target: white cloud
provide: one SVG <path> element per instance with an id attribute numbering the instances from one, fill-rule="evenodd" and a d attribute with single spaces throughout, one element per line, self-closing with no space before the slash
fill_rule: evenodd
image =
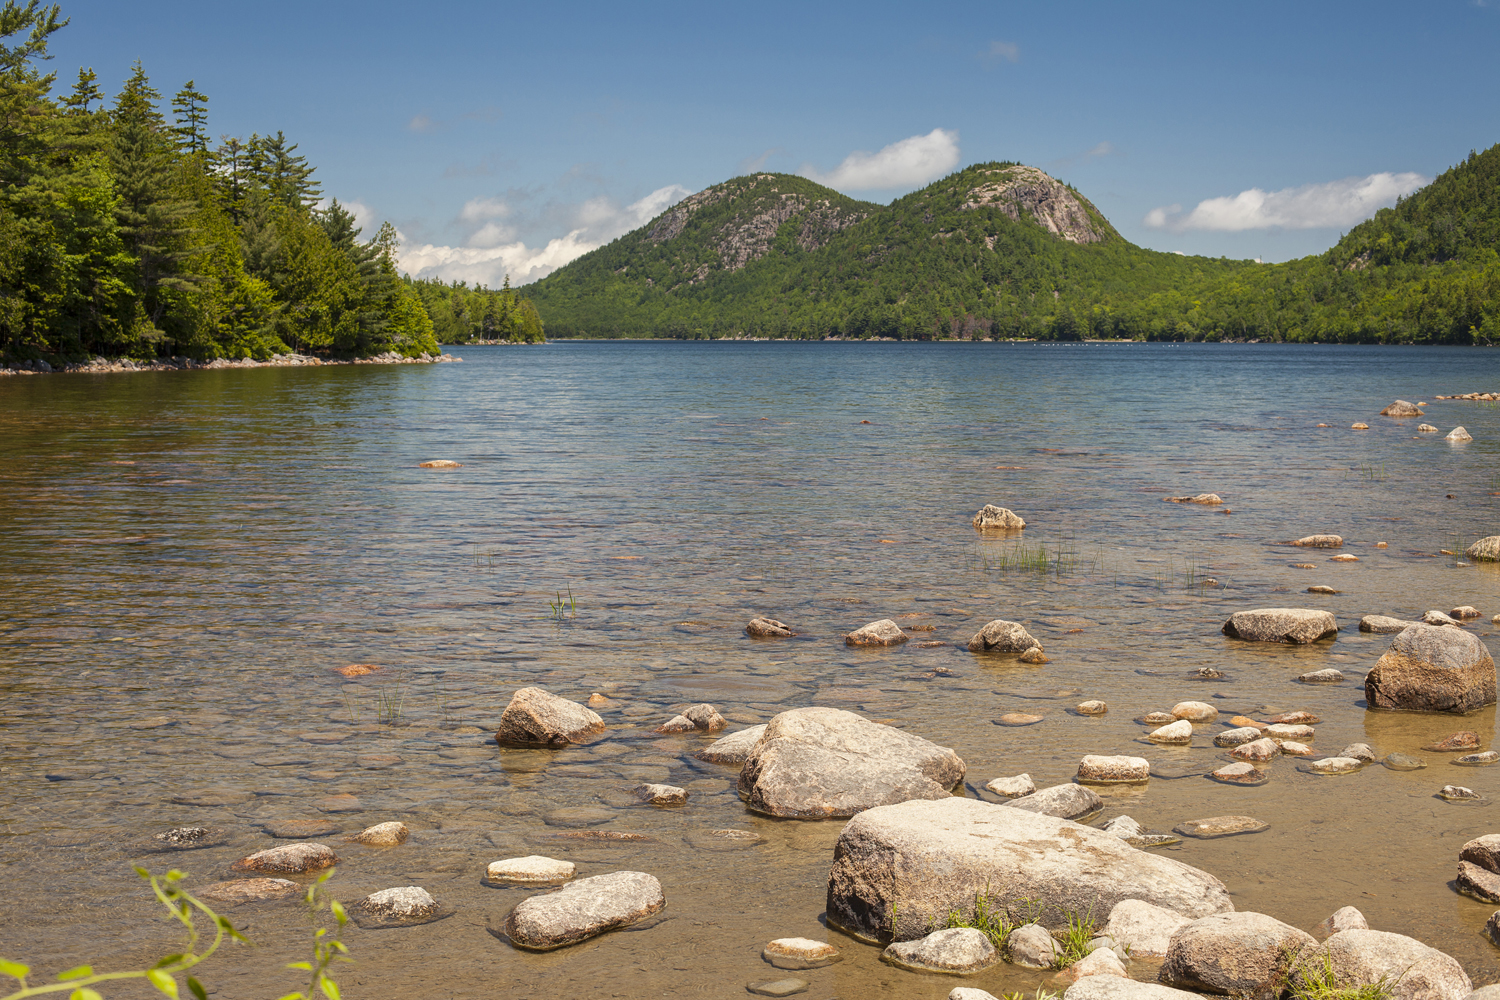
<path id="1" fill-rule="evenodd" d="M 379 223 L 377 215 L 371 207 L 359 200 L 349 200 L 340 204 L 354 216 L 356 225 L 361 229 L 363 238 L 367 240 L 374 237 L 378 229 Z"/>
<path id="2" fill-rule="evenodd" d="M 1102 141 L 1082 155 L 1084 160 L 1109 156 L 1115 152 L 1115 148 L 1110 141 Z"/>
<path id="3" fill-rule="evenodd" d="M 444 127 L 444 123 L 433 118 L 425 112 L 416 115 L 410 119 L 407 126 L 409 130 L 421 134 L 429 134 L 439 131 Z"/>
<path id="4" fill-rule="evenodd" d="M 807 164 L 798 173 L 817 182 L 839 190 L 883 189 L 918 186 L 948 173 L 960 162 L 958 132 L 937 128 L 926 135 L 915 136 L 893 143 L 874 153 L 863 151 L 852 152 L 834 171 L 824 174 Z"/>
<path id="5" fill-rule="evenodd" d="M 1003 60 L 1013 63 L 1019 62 L 1019 46 L 1015 43 L 996 40 L 991 42 L 986 55 L 991 60 Z"/>
<path id="6" fill-rule="evenodd" d="M 471 224 L 483 222 L 461 246 L 409 243 L 403 236 L 398 265 L 413 277 L 436 277 L 499 286 L 508 274 L 514 286 L 531 282 L 626 233 L 640 227 L 692 192 L 677 184 L 658 189 L 625 207 L 602 195 L 565 208 L 552 217 L 568 226 L 567 233 L 534 247 L 516 236 L 521 226 L 508 224 L 517 214 L 515 207 L 502 198 L 472 199 L 459 212 L 459 221 Z"/>
<path id="7" fill-rule="evenodd" d="M 1204 200 L 1184 216 L 1180 204 L 1156 208 L 1147 213 L 1143 223 L 1149 227 L 1179 232 L 1191 230 L 1227 232 L 1276 228 L 1287 229 L 1348 228 L 1368 218 L 1381 208 L 1429 183 L 1431 179 L 1420 174 L 1382 172 L 1363 177 L 1352 177 L 1322 184 L 1312 184 L 1269 192 L 1254 187 L 1235 195 Z"/>

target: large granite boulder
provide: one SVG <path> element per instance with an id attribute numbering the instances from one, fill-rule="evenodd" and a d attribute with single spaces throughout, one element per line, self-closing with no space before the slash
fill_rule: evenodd
<path id="1" fill-rule="evenodd" d="M 1393 1000 L 1464 1000 L 1473 989 L 1471 981 L 1457 961 L 1446 954 L 1404 935 L 1367 929 L 1351 929 L 1335 933 L 1322 944 L 1305 947 L 1296 959 L 1290 982 L 1294 989 L 1300 985 L 1302 968 L 1321 973 L 1327 963 L 1340 986 L 1371 985 L 1386 979 Z"/>
<path id="2" fill-rule="evenodd" d="M 972 524 L 976 529 L 985 530 L 1015 530 L 1024 529 L 1026 521 L 1009 509 L 990 504 L 980 509 L 973 517 Z"/>
<path id="3" fill-rule="evenodd" d="M 1189 990 L 1265 1000 L 1279 996 L 1293 961 L 1302 948 L 1317 944 L 1312 935 L 1261 913 L 1236 912 L 1211 915 L 1184 925 L 1172 935 L 1159 976 L 1163 983 Z"/>
<path id="4" fill-rule="evenodd" d="M 517 690 L 502 715 L 495 739 L 498 744 L 508 746 L 549 746 L 554 747 L 583 742 L 605 731 L 603 720 L 599 715 L 584 706 L 534 687 Z"/>
<path id="5" fill-rule="evenodd" d="M 1041 648 L 1041 644 L 1018 623 L 1005 620 L 997 619 L 989 622 L 969 640 L 968 649 L 972 652 L 1022 653 L 1034 648 Z"/>
<path id="6" fill-rule="evenodd" d="M 827 895 L 827 919 L 862 941 L 907 940 L 926 935 L 931 920 L 942 920 L 955 911 L 972 920 L 977 896 L 987 894 L 990 911 L 1025 912 L 1033 900 L 1040 906 L 1036 921 L 1054 930 L 1066 927 L 1068 913 L 1109 913 L 1121 899 L 1140 899 L 1193 918 L 1233 909 L 1225 886 L 1207 872 L 1133 848 L 1111 834 L 1066 820 L 966 798 L 948 797 L 938 800 L 914 800 L 867 810 L 846 824 L 836 844 Z"/>
<path id="7" fill-rule="evenodd" d="M 1243 640 L 1295 644 L 1307 644 L 1337 634 L 1338 626 L 1332 614 L 1326 611 L 1310 609 L 1272 608 L 1234 613 L 1221 629 L 1224 635 Z"/>
<path id="8" fill-rule="evenodd" d="M 631 925 L 661 910 L 665 901 L 660 882 L 648 873 L 620 871 L 566 883 L 557 891 L 524 899 L 511 910 L 504 923 L 505 932 L 516 946 L 529 950 L 546 951 L 577 943 L 614 929 Z"/>
<path id="9" fill-rule="evenodd" d="M 817 819 L 849 817 L 869 808 L 915 799 L 943 799 L 965 777 L 966 765 L 952 750 L 896 728 L 875 723 L 853 713 L 826 707 L 809 707 L 783 712 L 772 719 L 746 758 L 739 777 L 739 791 L 751 810 L 780 818 Z"/>
<path id="10" fill-rule="evenodd" d="M 1402 418 L 1418 417 L 1426 414 L 1415 404 L 1408 401 L 1397 399 L 1381 411 L 1379 415 Z"/>
<path id="11" fill-rule="evenodd" d="M 1366 701 L 1371 708 L 1465 714 L 1496 703 L 1496 669 L 1491 655 L 1483 642 L 1474 634 L 1450 627 L 1414 624 L 1397 634 L 1386 652 L 1367 675 L 1365 681 Z"/>
<path id="12" fill-rule="evenodd" d="M 1500 561 L 1500 535 L 1486 537 L 1474 543 L 1465 550 L 1465 555 L 1468 559 L 1476 561 Z"/>

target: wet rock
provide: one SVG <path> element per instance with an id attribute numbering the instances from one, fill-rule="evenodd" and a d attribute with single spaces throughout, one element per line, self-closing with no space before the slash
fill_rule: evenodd
<path id="1" fill-rule="evenodd" d="M 1358 930 L 1369 929 L 1364 915 L 1354 906 L 1345 906 L 1336 911 L 1316 926 L 1312 933 L 1317 940 L 1322 941 L 1336 933 L 1347 930 Z"/>
<path id="2" fill-rule="evenodd" d="M 1500 534 L 1483 538 L 1469 546 L 1465 551 L 1466 558 L 1475 561 L 1500 561 Z"/>
<path id="3" fill-rule="evenodd" d="M 1434 626 L 1450 626 L 1461 627 L 1462 623 L 1456 619 L 1437 609 L 1433 609 L 1425 612 L 1422 619 L 1422 623 Z"/>
<path id="4" fill-rule="evenodd" d="M 1136 899 L 1129 899 L 1118 902 L 1110 912 L 1102 932 L 1123 947 L 1127 947 L 1133 956 L 1165 957 L 1172 935 L 1181 927 L 1189 922 L 1188 918 L 1174 911 Z"/>
<path id="5" fill-rule="evenodd" d="M 1081 979 L 1066 990 L 1062 1000 L 1202 1000 L 1199 994 L 1176 989 L 1158 984 L 1106 976 L 1097 976 Z"/>
<path id="6" fill-rule="evenodd" d="M 1356 759 L 1347 757 L 1330 757 L 1307 763 L 1303 768 L 1309 773 L 1324 775 L 1339 775 L 1351 773 L 1359 770 L 1362 766 L 1362 762 Z"/>
<path id="7" fill-rule="evenodd" d="M 1286 544 L 1299 547 L 1334 548 L 1340 548 L 1343 544 L 1343 538 L 1335 534 L 1314 534 L 1292 541 Z"/>
<path id="8" fill-rule="evenodd" d="M 348 793 L 338 793 L 318 799 L 315 803 L 315 807 L 323 812 L 335 813 L 356 812 L 364 809 L 358 797 Z"/>
<path id="9" fill-rule="evenodd" d="M 947 1000 L 1000 1000 L 992 994 L 982 989 L 965 987 L 955 987 L 948 995 Z M 1478 1000 L 1487 1000 L 1487 998 L 1478 998 Z"/>
<path id="10" fill-rule="evenodd" d="M 789 977 L 781 979 L 748 984 L 746 988 L 749 993 L 756 995 L 774 997 L 786 997 L 806 992 L 810 984 L 803 980 Z"/>
<path id="11" fill-rule="evenodd" d="M 1080 715 L 1089 716 L 1096 716 L 1106 714 L 1108 710 L 1107 704 L 1103 701 L 1099 700 L 1090 700 L 1078 704 L 1075 709 Z"/>
<path id="12" fill-rule="evenodd" d="M 296 883 L 282 878 L 250 878 L 214 883 L 192 892 L 198 898 L 213 903 L 239 903 L 296 897 L 302 895 L 302 888 Z"/>
<path id="13" fill-rule="evenodd" d="M 577 867 L 571 862 L 536 855 L 506 859 L 490 863 L 487 867 L 486 876 L 489 880 L 526 884 L 543 884 L 561 882 L 573 878 Z"/>
<path id="14" fill-rule="evenodd" d="M 1322 684 L 1341 683 L 1345 680 L 1345 675 L 1336 668 L 1326 668 L 1299 675 L 1298 680 L 1304 683 Z"/>
<path id="15" fill-rule="evenodd" d="M 1269 779 L 1269 775 L 1248 762 L 1241 761 L 1229 764 L 1210 772 L 1209 777 L 1214 780 L 1224 783 L 1242 785 L 1257 785 L 1266 783 Z"/>
<path id="16" fill-rule="evenodd" d="M 663 806 L 675 806 L 687 804 L 688 792 L 682 788 L 665 784 L 645 783 L 632 788 L 632 794 L 637 798 L 652 805 Z"/>
<path id="17" fill-rule="evenodd" d="M 1424 760 L 1408 755 L 1399 753 L 1391 753 L 1381 763 L 1388 769 L 1400 771 L 1407 771 L 1421 769 L 1427 766 Z"/>
<path id="18" fill-rule="evenodd" d="M 1176 721 L 1176 717 L 1167 712 L 1150 712 L 1143 716 L 1137 720 L 1139 724 L 1146 725 L 1158 726 L 1170 724 Z"/>
<path id="19" fill-rule="evenodd" d="M 963 975 L 973 974 L 989 968 L 1000 960 L 1000 956 L 987 936 L 975 928 L 951 928 L 937 931 L 915 940 L 895 941 L 886 947 L 881 956 L 882 960 L 907 970 Z"/>
<path id="20" fill-rule="evenodd" d="M 825 967 L 843 960 L 840 952 L 830 944 L 800 937 L 771 940 L 762 951 L 762 958 L 774 967 L 787 970 L 805 970 Z"/>
<path id="21" fill-rule="evenodd" d="M 1454 752 L 1474 749 L 1480 746 L 1480 739 L 1477 733 L 1473 731 L 1459 731 L 1439 741 L 1423 746 L 1423 750 L 1435 752 Z"/>
<path id="22" fill-rule="evenodd" d="M 1144 757 L 1085 755 L 1081 760 L 1076 775 L 1076 780 L 1082 783 L 1106 785 L 1125 784 L 1145 784 L 1149 779 L 1149 763 Z"/>
<path id="23" fill-rule="evenodd" d="M 1461 620 L 1474 619 L 1482 617 L 1482 613 L 1472 606 L 1465 605 L 1453 608 L 1449 613 L 1450 617 Z"/>
<path id="24" fill-rule="evenodd" d="M 1172 723 L 1154 730 L 1145 737 L 1152 742 L 1166 744 L 1187 744 L 1191 742 L 1192 734 L 1192 723 L 1184 719 Z"/>
<path id="25" fill-rule="evenodd" d="M 1353 743 L 1340 750 L 1336 756 L 1349 757 L 1367 763 L 1375 762 L 1378 758 L 1373 748 L 1364 743 Z"/>
<path id="26" fill-rule="evenodd" d="M 1002 805 L 1050 816 L 1072 820 L 1103 810 L 1103 802 L 1098 795 L 1087 788 L 1072 783 L 1047 787 L 1028 795 L 1012 799 Z"/>
<path id="27" fill-rule="evenodd" d="M 1444 439 L 1453 442 L 1465 442 L 1472 441 L 1473 437 L 1467 431 L 1463 426 L 1457 426 L 1446 435 Z"/>
<path id="28" fill-rule="evenodd" d="M 1423 416 L 1424 412 L 1417 406 L 1407 401 L 1398 399 L 1381 411 L 1379 415 L 1402 418 Z"/>
<path id="29" fill-rule="evenodd" d="M 1243 761 L 1268 761 L 1274 759 L 1280 755 L 1281 749 L 1277 742 L 1269 738 L 1262 737 L 1238 746 L 1231 750 L 1231 756 Z"/>
<path id="30" fill-rule="evenodd" d="M 1021 517 L 1008 509 L 992 505 L 986 505 L 977 512 L 972 521 L 974 528 L 982 530 L 1015 530 L 1024 529 L 1026 522 Z"/>
<path id="31" fill-rule="evenodd" d="M 379 665 L 366 663 L 354 663 L 338 668 L 333 671 L 347 678 L 364 676 L 382 669 Z"/>
<path id="32" fill-rule="evenodd" d="M 602 718 L 588 708 L 535 687 L 517 690 L 504 712 L 494 739 L 502 746 L 554 747 L 583 742 L 606 731 Z"/>
<path id="33" fill-rule="evenodd" d="M 1010 962 L 1024 968 L 1042 969 L 1049 968 L 1064 954 L 1064 950 L 1047 929 L 1038 924 L 1032 923 L 1015 928 L 1006 940 Z"/>
<path id="34" fill-rule="evenodd" d="M 1234 613 L 1220 630 L 1227 636 L 1243 640 L 1295 644 L 1307 644 L 1337 634 L 1338 627 L 1333 615 L 1326 611 L 1307 609 L 1273 608 Z"/>
<path id="35" fill-rule="evenodd" d="M 1378 708 L 1466 714 L 1496 702 L 1496 673 L 1493 659 L 1484 644 L 1473 634 L 1456 629 L 1426 625 L 1413 625 L 1395 636 L 1391 645 L 1364 680 L 1368 705 Z"/>
<path id="36" fill-rule="evenodd" d="M 1106 976 L 1127 977 L 1128 973 L 1124 963 L 1115 951 L 1108 947 L 1098 947 L 1084 958 L 1064 970 L 1059 977 L 1065 981 L 1076 981 L 1093 976 Z"/>
<path id="37" fill-rule="evenodd" d="M 1220 837 L 1251 833 L 1257 833 L 1269 828 L 1269 824 L 1249 816 L 1228 815 L 1188 821 L 1173 828 L 1176 833 L 1199 839 L 1212 839 Z"/>
<path id="38" fill-rule="evenodd" d="M 1321 976 L 1326 967 L 1341 986 L 1358 986 L 1386 982 L 1393 1000 L 1463 1000 L 1472 990 L 1472 982 L 1453 958 L 1412 938 L 1393 933 L 1364 929 L 1349 929 L 1334 934 L 1321 945 L 1305 948 L 1297 956 L 1289 985 L 1295 990 L 1304 987 L 1300 970 L 1307 969 Z"/>
<path id="39" fill-rule="evenodd" d="M 1445 785 L 1438 791 L 1437 796 L 1449 801 L 1479 801 L 1484 798 L 1481 794 L 1469 788 L 1463 786 Z"/>
<path id="40" fill-rule="evenodd" d="M 1437 433 L 1440 429 L 1433 425 L 1424 422 L 1424 423 L 1419 424 L 1417 429 L 1419 433 Z"/>
<path id="41" fill-rule="evenodd" d="M 1315 738 L 1315 731 L 1312 726 L 1297 724 L 1270 724 L 1264 731 L 1265 736 L 1279 742 L 1286 740 L 1307 741 Z"/>
<path id="42" fill-rule="evenodd" d="M 593 806 L 566 806 L 548 810 L 542 815 L 543 822 L 548 826 L 577 828 L 603 824 L 615 819 L 615 813 L 610 809 Z"/>
<path id="43" fill-rule="evenodd" d="M 1381 633 L 1399 633 L 1409 626 L 1420 623 L 1381 615 L 1366 615 L 1360 619 L 1359 628 L 1360 632 Z"/>
<path id="44" fill-rule="evenodd" d="M 1271 725 L 1291 725 L 1310 726 L 1318 724 L 1322 719 L 1312 713 L 1300 710 L 1272 715 L 1266 720 Z"/>
<path id="45" fill-rule="evenodd" d="M 696 727 L 692 721 L 681 715 L 676 715 L 654 731 L 660 734 L 676 734 L 696 731 Z"/>
<path id="46" fill-rule="evenodd" d="M 438 469 L 462 468 L 461 463 L 453 460 L 439 459 L 437 460 L 430 460 L 419 463 L 419 468 Z"/>
<path id="47" fill-rule="evenodd" d="M 1025 713 L 1007 713 L 992 721 L 994 724 L 1007 727 L 1022 727 L 1034 725 L 1044 721 L 1044 717 Z"/>
<path id="48" fill-rule="evenodd" d="M 1039 646 L 1033 646 L 1019 655 L 1018 660 L 1020 662 L 1036 665 L 1050 662 L 1050 660 L 1045 654 Z"/>
<path id="49" fill-rule="evenodd" d="M 743 764 L 745 760 L 766 729 L 766 725 L 762 724 L 724 736 L 693 755 L 696 759 L 719 764 Z"/>
<path id="50" fill-rule="evenodd" d="M 906 800 L 942 798 L 965 777 L 965 763 L 951 750 L 893 727 L 877 724 L 852 713 L 831 708 L 811 707 L 784 712 L 773 718 L 747 758 L 739 776 L 739 790 L 751 810 L 774 816 L 805 819 L 846 817 L 872 807 Z"/>
<path id="51" fill-rule="evenodd" d="M 1299 950 L 1316 945 L 1315 939 L 1305 932 L 1260 913 L 1234 912 L 1210 915 L 1184 925 L 1173 934 L 1159 977 L 1163 982 L 1179 988 L 1265 1000 L 1279 996 Z"/>
<path id="52" fill-rule="evenodd" d="M 227 834 L 216 828 L 195 826 L 175 828 L 153 835 L 150 846 L 156 850 L 188 850 L 219 845 L 227 841 Z"/>
<path id="53" fill-rule="evenodd" d="M 1032 648 L 1040 648 L 1040 644 L 1020 623 L 998 619 L 989 622 L 968 641 L 969 652 L 1022 653 Z"/>
<path id="54" fill-rule="evenodd" d="M 1226 676 L 1220 671 L 1211 667 L 1204 666 L 1195 669 L 1187 677 L 1192 680 L 1222 680 Z"/>
<path id="55" fill-rule="evenodd" d="M 593 709 L 597 709 L 610 710 L 619 707 L 619 703 L 599 692 L 592 692 L 586 702 L 586 707 Z"/>
<path id="56" fill-rule="evenodd" d="M 339 863 L 339 859 L 333 850 L 319 843 L 296 843 L 257 852 L 239 860 L 231 866 L 234 871 L 279 874 L 299 874 L 323 870 Z"/>
<path id="57" fill-rule="evenodd" d="M 1340 593 L 1335 589 L 1328 586 L 1318 585 L 1307 587 L 1306 592 L 1318 594 L 1330 595 Z"/>
<path id="58" fill-rule="evenodd" d="M 208 807 L 219 807 L 240 805 L 250 801 L 255 797 L 251 792 L 235 789 L 210 789 L 201 791 L 185 793 L 171 797 L 170 802 L 180 805 Z"/>
<path id="59" fill-rule="evenodd" d="M 306 839 L 331 835 L 340 831 L 338 825 L 326 819 L 297 819 L 266 822 L 262 827 L 270 836 L 280 839 Z"/>
<path id="60" fill-rule="evenodd" d="M 1460 860 L 1474 864 L 1486 870 L 1500 874 L 1500 834 L 1489 834 L 1472 839 L 1462 846 L 1459 856 Z"/>
<path id="61" fill-rule="evenodd" d="M 868 624 L 845 635 L 845 641 L 847 646 L 894 646 L 908 641 L 909 637 L 891 619 L 882 619 Z"/>
<path id="62" fill-rule="evenodd" d="M 1010 798 L 1015 798 L 1029 795 L 1036 791 L 1036 787 L 1029 774 L 1024 773 L 1013 777 L 1002 777 L 991 780 L 985 787 L 993 793 Z"/>
<path id="63" fill-rule="evenodd" d="M 795 634 L 784 624 L 778 620 L 765 618 L 755 618 L 748 623 L 745 630 L 748 635 L 754 638 L 783 638 L 790 637 Z"/>
<path id="64" fill-rule="evenodd" d="M 893 902 L 900 906 L 893 938 L 908 939 L 925 934 L 929 915 L 955 912 L 971 918 L 977 893 L 989 893 L 991 909 L 1017 912 L 1031 900 L 1041 901 L 1037 922 L 1056 929 L 1066 925 L 1066 913 L 1102 912 L 1123 899 L 1138 898 L 1194 917 L 1231 908 L 1224 885 L 1204 871 L 1130 847 L 1108 833 L 1050 816 L 967 798 L 948 797 L 935 801 L 915 800 L 868 810 L 849 820 L 836 843 L 827 896 L 828 921 L 863 940 L 876 940 L 889 934 Z M 1007 875 L 997 883 L 996 871 Z"/>
<path id="65" fill-rule="evenodd" d="M 620 871 L 566 883 L 555 892 L 530 897 L 517 904 L 505 920 L 505 932 L 516 946 L 530 950 L 543 951 L 564 947 L 637 922 L 660 911 L 666 904 L 659 881 L 648 873 Z"/>
<path id="66" fill-rule="evenodd" d="M 1353 562 L 1360 561 L 1359 557 L 1351 554 L 1340 554 L 1331 557 L 1329 561 L 1342 562 Z"/>
<path id="67" fill-rule="evenodd" d="M 1230 724 L 1237 727 L 1244 727 L 1255 728 L 1263 732 L 1268 728 L 1268 724 L 1241 715 L 1237 715 L 1230 718 Z"/>
<path id="68" fill-rule="evenodd" d="M 1185 503 L 1205 505 L 1221 505 L 1223 501 L 1219 495 L 1211 493 L 1202 493 L 1195 495 L 1163 498 L 1165 502 L 1176 503 Z"/>
<path id="69" fill-rule="evenodd" d="M 728 723 L 712 705 L 703 703 L 691 706 L 662 726 L 657 729 L 657 733 L 706 732 L 716 732 L 727 727 Z"/>
<path id="70" fill-rule="evenodd" d="M 1261 730 L 1253 727 L 1240 727 L 1217 734 L 1213 741 L 1215 746 L 1223 748 L 1230 748 L 1242 746 L 1262 739 Z"/>
<path id="71" fill-rule="evenodd" d="M 1351 429 L 1362 430 L 1369 429 L 1369 425 L 1365 423 L 1361 422 L 1357 422 L 1351 425 Z"/>
<path id="72" fill-rule="evenodd" d="M 1316 751 L 1311 747 L 1307 745 L 1296 741 L 1283 739 L 1279 741 L 1279 748 L 1282 754 L 1287 756 L 1302 757 L 1312 756 Z"/>
<path id="73" fill-rule="evenodd" d="M 367 929 L 402 926 L 412 926 L 430 922 L 448 914 L 441 912 L 438 903 L 425 889 L 415 886 L 404 886 L 377 891 L 349 906 L 349 912 L 360 926 Z"/>
<path id="74" fill-rule="evenodd" d="M 1455 883 L 1455 887 L 1458 892 L 1484 902 L 1493 904 L 1500 903 L 1500 874 L 1466 861 L 1459 861 Z"/>
<path id="75" fill-rule="evenodd" d="M 1209 723 L 1217 720 L 1219 714 L 1216 708 L 1206 703 L 1195 701 L 1187 701 L 1176 704 L 1171 711 L 1174 718 L 1186 720 L 1193 723 Z"/>

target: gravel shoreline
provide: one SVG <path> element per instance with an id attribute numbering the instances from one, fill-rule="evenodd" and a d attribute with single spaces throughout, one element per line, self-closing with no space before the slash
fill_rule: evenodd
<path id="1" fill-rule="evenodd" d="M 217 359 L 205 363 L 186 357 L 175 357 L 147 363 L 127 358 L 109 359 L 98 357 L 86 363 L 70 363 L 55 368 L 45 361 L 15 362 L 0 368 L 0 376 L 33 375 L 53 373 L 100 373 L 239 368 L 313 366 L 361 364 L 419 364 L 459 362 L 461 358 L 447 354 L 421 354 L 416 357 L 407 357 L 391 352 L 365 358 L 343 359 L 325 359 L 297 354 L 277 355 L 265 361 Z"/>

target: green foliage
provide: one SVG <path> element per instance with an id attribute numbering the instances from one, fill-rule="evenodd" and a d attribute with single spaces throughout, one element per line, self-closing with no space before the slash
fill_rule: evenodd
<path id="1" fill-rule="evenodd" d="M 539 343 L 545 340 L 542 321 L 535 306 L 512 290 L 507 277 L 501 290 L 493 290 L 481 285 L 471 287 L 464 282 L 445 283 L 435 279 L 406 279 L 406 285 L 418 298 L 432 319 L 433 334 L 441 343 L 497 342 L 520 343 Z"/>
<path id="2" fill-rule="evenodd" d="M 1393 978 L 1384 975 L 1374 983 L 1341 984 L 1334 970 L 1331 956 L 1326 949 L 1307 961 L 1295 960 L 1289 988 L 1289 996 L 1294 1000 L 1391 1000 L 1396 994 L 1396 988 L 1405 974 Z"/>
<path id="3" fill-rule="evenodd" d="M 1093 909 L 1091 905 L 1089 910 L 1082 915 L 1069 910 L 1066 914 L 1067 924 L 1063 932 L 1058 938 L 1063 951 L 1054 959 L 1054 967 L 1059 969 L 1068 967 L 1088 956 L 1090 952 L 1089 943 L 1097 934 L 1096 922 L 1093 916 Z"/>
<path id="4" fill-rule="evenodd" d="M 1007 908 L 994 908 L 989 893 L 976 891 L 972 914 L 967 917 L 957 909 L 949 912 L 945 929 L 962 927 L 978 929 L 986 935 L 997 950 L 1002 954 L 1006 952 L 1009 935 L 1021 923 L 1012 917 Z"/>
<path id="5" fill-rule="evenodd" d="M 1011 164 L 981 163 L 883 206 L 854 201 L 802 178 L 770 173 L 735 179 L 699 193 L 646 226 L 565 266 L 528 289 L 554 336 L 782 337 L 1003 338 L 1435 343 L 1500 343 L 1500 145 L 1472 156 L 1408 199 L 1356 228 L 1327 253 L 1278 265 L 1164 254 L 1133 246 L 1118 235 L 1088 201 L 1072 191 L 1100 240 L 1076 244 L 1052 234 L 1023 210 L 1013 219 L 1003 206 L 975 203 L 974 190 Z"/>
<path id="6" fill-rule="evenodd" d="M 314 1000 L 320 995 L 328 1000 L 340 1000 L 340 989 L 328 970 L 334 963 L 353 963 L 341 938 L 342 932 L 349 918 L 342 904 L 326 895 L 323 886 L 334 873 L 334 869 L 328 869 L 308 888 L 305 898 L 310 918 L 316 923 L 320 912 L 326 908 L 336 920 L 333 932 L 321 927 L 314 931 L 314 951 L 312 960 L 287 964 L 286 968 L 304 972 L 308 975 L 308 985 L 305 990 L 285 994 L 277 1000 Z"/>

